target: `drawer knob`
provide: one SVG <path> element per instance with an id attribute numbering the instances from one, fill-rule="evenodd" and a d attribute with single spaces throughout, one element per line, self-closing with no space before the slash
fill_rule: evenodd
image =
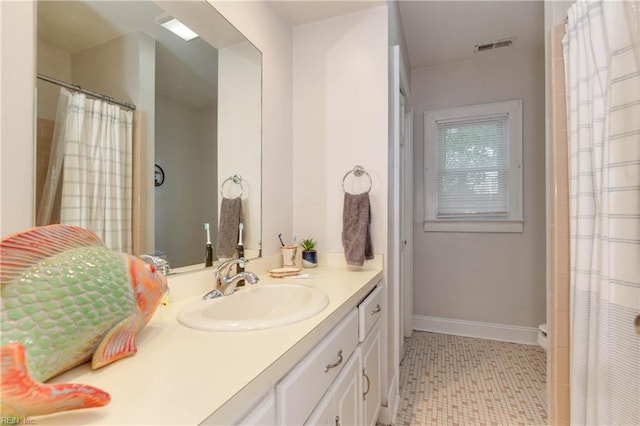
<path id="1" fill-rule="evenodd" d="M 329 371 L 329 370 L 338 366 L 343 362 L 343 356 L 342 354 L 343 352 L 341 348 L 338 353 L 338 355 L 339 359 L 334 363 L 327 365 L 325 369 L 325 373 Z"/>
<path id="2" fill-rule="evenodd" d="M 381 307 L 380 304 L 377 304 L 375 309 L 372 311 L 371 315 L 374 315 L 380 312 L 381 311 Z"/>

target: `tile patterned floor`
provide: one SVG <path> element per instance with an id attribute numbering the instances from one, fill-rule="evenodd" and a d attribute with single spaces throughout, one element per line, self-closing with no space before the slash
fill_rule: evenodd
<path id="1" fill-rule="evenodd" d="M 400 369 L 400 406 L 396 425 L 547 425 L 546 400 L 546 353 L 540 347 L 434 333 L 414 331 L 413 336 L 406 341 L 406 354 Z"/>

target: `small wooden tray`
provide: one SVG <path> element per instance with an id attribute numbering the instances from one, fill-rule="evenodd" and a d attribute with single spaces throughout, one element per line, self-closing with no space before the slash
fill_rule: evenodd
<path id="1" fill-rule="evenodd" d="M 282 267 L 284 268 L 279 268 L 268 270 L 269 273 L 272 277 L 277 278 L 281 278 L 287 276 L 297 275 L 302 269 L 297 267 Z"/>

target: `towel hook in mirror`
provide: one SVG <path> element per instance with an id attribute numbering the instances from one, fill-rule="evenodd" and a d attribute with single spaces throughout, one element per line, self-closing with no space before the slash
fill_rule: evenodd
<path id="1" fill-rule="evenodd" d="M 232 197 L 235 198 L 241 198 L 243 195 L 243 191 L 244 189 L 242 185 L 242 179 L 240 175 L 239 174 L 235 174 L 224 180 L 221 186 L 220 193 L 223 198 L 225 198 L 223 193 L 225 185 L 228 182 L 235 184 L 239 186 L 240 186 L 240 194 L 236 197 Z"/>
<path id="2" fill-rule="evenodd" d="M 348 171 L 344 176 L 342 182 L 343 191 L 346 193 L 347 191 L 345 187 L 345 183 L 346 179 L 349 175 L 349 174 L 353 174 L 356 177 L 362 177 L 360 176 L 365 175 L 368 177 L 369 181 L 369 187 L 365 192 L 369 193 L 371 191 L 372 187 L 372 179 L 370 175 L 362 166 L 358 165 L 357 165 L 353 167 L 353 169 Z"/>

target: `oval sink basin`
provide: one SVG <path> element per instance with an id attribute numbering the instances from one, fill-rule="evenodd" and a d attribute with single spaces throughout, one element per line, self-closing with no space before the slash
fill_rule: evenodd
<path id="1" fill-rule="evenodd" d="M 311 317 L 322 311 L 329 304 L 329 299 L 325 293 L 316 288 L 298 284 L 257 284 L 238 291 L 231 295 L 208 300 L 197 299 L 187 304 L 180 312 L 178 316 L 178 321 L 188 327 L 200 330 L 215 331 L 232 331 L 253 330 L 277 327 L 295 323 Z"/>

